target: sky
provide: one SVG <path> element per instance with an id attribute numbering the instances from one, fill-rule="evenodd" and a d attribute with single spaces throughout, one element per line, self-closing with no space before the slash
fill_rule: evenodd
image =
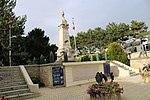
<path id="1" fill-rule="evenodd" d="M 76 33 L 81 32 L 87 32 L 89 28 L 90 29 L 93 29 L 97 27 L 101 27 L 105 29 L 108 24 L 112 22 L 114 22 L 118 24 L 122 22 L 123 22 L 130 25 L 131 21 L 133 20 L 142 21 L 146 23 L 150 30 L 150 12 L 149 14 L 150 6 L 150 0 L 17 0 L 17 4 L 14 10 L 14 11 L 17 16 L 27 15 L 27 21 L 25 25 L 25 32 L 26 36 L 29 32 L 35 28 L 40 28 L 45 31 L 45 35 L 49 37 L 50 39 L 50 44 L 56 44 L 58 47 L 58 41 L 59 37 L 58 26 L 61 19 L 61 12 L 64 11 L 65 15 L 65 19 L 66 19 L 69 25 L 69 34 L 72 35 L 76 35 Z M 75 32 L 72 30 L 72 18 L 74 18 L 74 21 L 76 29 Z"/>

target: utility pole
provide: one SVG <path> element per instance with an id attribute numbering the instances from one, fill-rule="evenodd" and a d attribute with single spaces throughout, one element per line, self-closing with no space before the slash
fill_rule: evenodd
<path id="1" fill-rule="evenodd" d="M 74 33 L 73 37 L 74 35 L 74 39 L 75 51 L 75 55 L 77 50 L 76 44 L 76 40 L 75 27 L 74 18 L 72 18 L 73 30 L 73 35 Z"/>

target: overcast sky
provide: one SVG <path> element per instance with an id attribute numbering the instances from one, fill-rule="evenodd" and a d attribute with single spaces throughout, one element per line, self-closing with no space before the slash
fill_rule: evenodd
<path id="1" fill-rule="evenodd" d="M 15 12 L 17 16 L 27 15 L 27 21 L 25 25 L 25 32 L 26 34 L 36 27 L 44 30 L 46 35 L 50 38 L 50 43 L 59 45 L 58 44 L 59 33 L 58 32 L 58 25 L 60 21 L 61 15 L 61 13 L 64 9 L 65 15 L 65 17 L 69 24 L 70 25 L 69 32 L 70 35 L 74 35 L 75 33 L 73 33 L 72 28 L 72 18 L 74 18 L 76 29 L 76 33 L 81 31 L 86 32 L 89 28 L 93 29 L 97 27 L 100 27 L 105 28 L 108 23 L 110 22 L 114 22 L 118 23 L 123 22 L 129 24 L 132 20 L 143 21 L 148 25 L 148 26 L 150 30 L 150 0 L 17 0 L 17 4 L 15 9 L 14 12 Z"/>

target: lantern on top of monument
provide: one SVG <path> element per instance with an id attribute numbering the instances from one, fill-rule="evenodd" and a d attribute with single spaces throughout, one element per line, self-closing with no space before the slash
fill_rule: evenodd
<path id="1" fill-rule="evenodd" d="M 74 52 L 72 51 L 74 51 L 71 47 L 70 43 L 70 39 L 68 30 L 69 28 L 69 24 L 67 23 L 67 19 L 66 21 L 64 14 L 65 16 L 64 12 L 64 10 L 61 14 L 61 20 L 58 27 L 59 29 L 59 44 L 57 52 L 57 60 L 58 62 L 61 58 L 64 62 L 64 56 L 63 58 L 64 52 L 67 52 L 68 57 L 68 61 L 74 61 Z"/>

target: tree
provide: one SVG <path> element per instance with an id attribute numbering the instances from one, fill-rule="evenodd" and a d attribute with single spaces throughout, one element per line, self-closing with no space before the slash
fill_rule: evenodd
<path id="1" fill-rule="evenodd" d="M 12 49 L 11 47 L 12 55 L 12 64 L 14 65 L 18 65 L 23 64 L 23 65 L 27 64 L 28 59 L 29 55 L 29 53 L 28 53 L 25 45 L 25 41 L 26 37 L 18 36 L 14 38 L 12 38 Z"/>
<path id="2" fill-rule="evenodd" d="M 110 43 L 108 47 L 108 52 L 107 50 L 108 54 L 108 58 L 111 60 L 116 60 L 126 64 L 129 65 L 129 60 L 127 56 L 127 54 L 119 44 L 115 42 L 111 43 Z"/>
<path id="3" fill-rule="evenodd" d="M 100 51 L 107 47 L 108 45 L 109 44 L 113 42 L 120 42 L 128 40 L 128 36 L 132 36 L 134 35 L 133 33 L 133 29 L 134 31 L 138 29 L 140 33 L 135 37 L 139 36 L 137 37 L 142 37 L 144 35 L 150 33 L 146 31 L 148 27 L 144 24 L 146 23 L 142 22 L 133 21 L 130 23 L 132 23 L 131 25 L 125 24 L 127 23 L 122 23 L 116 24 L 115 22 L 109 23 L 106 27 L 106 29 L 101 29 L 103 28 L 98 27 L 94 29 L 90 29 L 86 32 L 81 32 L 77 33 L 76 40 L 76 45 L 78 49 L 81 53 L 79 54 L 82 54 L 84 50 L 86 54 L 86 50 L 90 50 L 90 52 L 92 52 L 95 50 L 92 48 L 98 48 Z M 72 48 L 74 48 L 74 37 L 72 36 L 70 36 L 71 44 Z"/>
<path id="4" fill-rule="evenodd" d="M 119 39 L 118 26 L 116 23 L 112 22 L 113 23 L 109 23 L 106 27 L 107 34 L 106 35 L 108 41 L 111 42 L 115 41 L 115 42 Z"/>
<path id="5" fill-rule="evenodd" d="M 102 49 L 105 45 L 106 47 L 107 42 L 108 42 L 105 37 L 106 33 L 107 32 L 103 29 L 99 27 L 96 28 L 92 30 L 93 29 L 90 29 L 86 32 L 81 32 L 77 33 L 76 42 L 77 48 L 82 48 L 82 51 L 86 46 L 86 49 L 90 50 L 90 52 L 93 52 L 94 48 L 93 50 L 93 46 L 95 48 Z M 71 44 L 72 48 L 74 48 L 74 37 L 72 36 L 70 36 Z"/>
<path id="6" fill-rule="evenodd" d="M 43 54 L 44 57 L 48 58 L 49 54 L 50 54 L 50 50 L 49 37 L 45 36 L 44 37 L 44 32 L 43 30 L 39 28 L 36 28 L 34 29 L 28 33 L 28 35 L 26 37 L 26 46 L 28 53 L 29 51 L 30 59 L 33 59 L 34 57 L 39 59 L 42 54 Z"/>
<path id="7" fill-rule="evenodd" d="M 120 23 L 118 26 L 119 39 L 123 41 L 126 39 L 125 36 L 129 36 L 130 34 L 130 26 L 124 23 Z"/>
<path id="8" fill-rule="evenodd" d="M 148 27 L 146 26 L 145 22 L 140 22 L 133 20 L 131 22 L 131 26 L 130 26 L 133 33 L 133 36 L 135 36 L 143 32 L 147 32 Z"/>
<path id="9" fill-rule="evenodd" d="M 8 50 L 12 49 L 11 48 L 9 45 L 9 36 L 10 38 L 14 36 L 19 36 L 24 34 L 24 25 L 26 21 L 26 16 L 21 16 L 23 17 L 18 16 L 17 17 L 13 11 L 14 7 L 15 9 L 16 4 L 16 0 L 1 0 L 0 3 L 0 45 L 1 49 L 0 50 L 2 53 L 0 55 L 1 58 L 0 59 L 3 59 L 5 65 L 8 65 Z M 11 32 L 11 37 L 10 35 Z"/>

